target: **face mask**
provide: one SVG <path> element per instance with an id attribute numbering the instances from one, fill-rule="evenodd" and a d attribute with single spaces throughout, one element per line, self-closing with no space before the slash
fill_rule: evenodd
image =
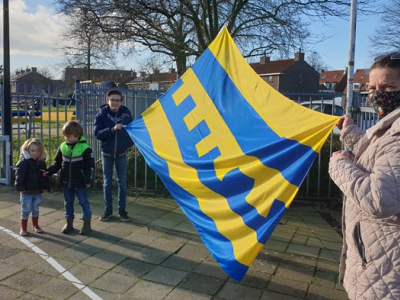
<path id="1" fill-rule="evenodd" d="M 379 115 L 379 119 L 381 119 L 397 108 L 400 107 L 400 91 L 384 92 L 386 91 L 376 91 L 368 97 L 368 101 L 374 109 L 377 114 Z"/>

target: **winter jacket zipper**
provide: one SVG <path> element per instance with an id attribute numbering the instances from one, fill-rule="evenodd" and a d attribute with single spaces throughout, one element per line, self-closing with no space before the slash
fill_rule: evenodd
<path id="1" fill-rule="evenodd" d="M 365 269 L 367 263 L 365 255 L 365 249 L 364 244 L 361 237 L 361 229 L 360 222 L 356 222 L 353 234 L 354 241 L 358 252 L 362 260 L 362 268 Z"/>

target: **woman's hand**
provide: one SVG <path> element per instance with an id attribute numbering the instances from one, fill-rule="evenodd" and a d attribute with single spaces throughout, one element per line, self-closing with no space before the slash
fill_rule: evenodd
<path id="1" fill-rule="evenodd" d="M 343 115 L 339 120 L 336 125 L 337 126 L 339 130 L 343 130 L 347 128 L 349 125 L 354 124 L 354 120 L 350 117 L 347 115 Z"/>
<path id="2" fill-rule="evenodd" d="M 351 160 L 353 159 L 351 155 L 347 152 L 344 150 L 338 150 L 340 151 L 333 152 L 331 157 L 330 160 L 330 165 L 334 163 L 337 160 L 343 157 L 347 158 Z"/>

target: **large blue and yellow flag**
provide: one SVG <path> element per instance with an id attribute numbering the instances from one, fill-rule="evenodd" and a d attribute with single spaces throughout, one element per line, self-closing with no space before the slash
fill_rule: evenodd
<path id="1" fill-rule="evenodd" d="M 339 118 L 319 113 L 303 107 L 286 98 L 268 85 L 248 64 L 235 45 L 227 30 L 223 29 L 197 61 L 167 92 L 138 118 L 128 125 L 126 129 L 151 168 L 156 172 L 193 225 L 210 252 L 223 269 L 231 278 L 240 281 L 292 201 L 319 151 Z"/>

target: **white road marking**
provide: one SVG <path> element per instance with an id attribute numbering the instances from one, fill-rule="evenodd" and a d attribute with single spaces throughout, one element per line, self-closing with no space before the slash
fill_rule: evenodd
<path id="1" fill-rule="evenodd" d="M 38 254 L 45 260 L 61 274 L 74 285 L 80 290 L 86 294 L 90 299 L 97 300 L 102 300 L 102 298 L 100 297 L 87 287 L 62 266 L 55 260 L 38 247 L 22 236 L 15 233 L 10 230 L 0 226 L 0 230 L 1 230 L 12 236 L 17 239 Z"/>

